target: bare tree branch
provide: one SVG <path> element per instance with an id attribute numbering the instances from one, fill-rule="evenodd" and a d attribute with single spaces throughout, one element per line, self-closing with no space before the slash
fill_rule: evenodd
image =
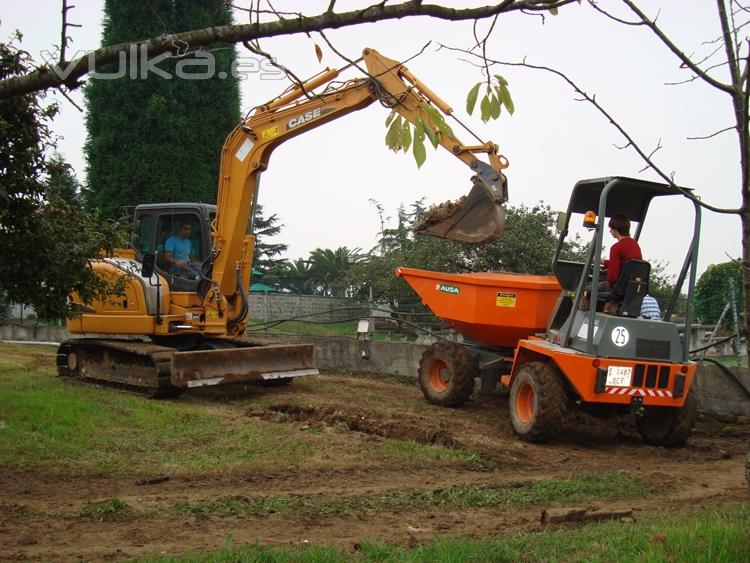
<path id="1" fill-rule="evenodd" d="M 323 31 L 318 32 L 325 42 L 332 51 L 343 60 L 347 62 L 351 66 L 357 69 L 365 75 L 371 78 L 373 78 L 365 68 L 358 64 L 361 59 L 355 60 L 351 59 L 339 51 L 328 38 Z M 422 49 L 426 48 L 426 46 Z"/>
<path id="2" fill-rule="evenodd" d="M 641 26 L 645 24 L 641 21 L 631 22 L 617 17 L 611 14 L 599 6 L 596 0 L 589 0 L 589 5 L 594 9 L 603 15 L 612 20 L 618 23 L 628 26 Z"/>
<path id="3" fill-rule="evenodd" d="M 160 24 L 164 33 L 168 33 L 168 29 L 165 22 L 157 10 L 154 6 L 151 0 L 147 0 L 148 7 L 154 16 L 156 17 Z"/>
<path id="4" fill-rule="evenodd" d="M 694 81 L 703 78 L 696 75 L 694 75 L 689 79 L 677 82 L 665 82 L 665 85 L 679 85 L 694 82 Z M 705 73 L 706 72 L 729 65 L 728 61 L 722 61 L 722 62 L 714 64 L 704 68 Z M 713 52 L 708 56 L 703 59 L 697 64 L 701 64 L 714 56 L 718 51 L 722 50 L 723 46 L 724 45 L 720 46 Z M 685 69 L 685 65 L 680 65 L 680 68 Z M 747 68 L 744 70 L 747 71 Z"/>
<path id="5" fill-rule="evenodd" d="M 681 192 L 684 196 L 705 208 L 717 213 L 728 214 L 739 214 L 742 210 L 720 208 L 712 206 L 703 202 L 693 194 L 675 183 L 672 175 L 667 175 L 650 157 L 661 147 L 661 143 L 650 155 L 645 152 L 619 122 L 597 101 L 596 97 L 588 94 L 563 72 L 549 67 L 534 65 L 525 61 L 513 63 L 489 59 L 488 63 L 506 66 L 521 67 L 544 71 L 552 74 L 560 78 L 568 84 L 582 99 L 595 107 L 620 133 L 627 141 L 626 147 L 632 147 L 646 164 L 667 183 Z M 475 57 L 479 57 L 474 53 L 469 53 L 465 49 L 443 46 L 447 49 L 464 53 Z"/>
<path id="6" fill-rule="evenodd" d="M 661 141 L 661 137 L 658 141 L 656 148 L 648 155 L 648 160 L 652 160 L 655 153 L 663 147 Z M 639 172 L 640 173 L 647 171 L 651 166 L 650 164 L 646 164 Z M 670 175 L 670 179 L 674 180 L 674 173 L 673 171 Z"/>
<path id="7" fill-rule="evenodd" d="M 69 95 L 62 86 L 58 90 L 79 112 L 83 113 L 84 111 Z"/>
<path id="8" fill-rule="evenodd" d="M 643 24 L 650 28 L 653 32 L 671 52 L 677 56 L 687 68 L 689 68 L 699 77 L 713 87 L 730 94 L 734 91 L 731 86 L 718 81 L 706 73 L 699 67 L 663 33 L 663 31 L 651 20 L 630 0 L 622 0 L 641 20 Z"/>
<path id="9" fill-rule="evenodd" d="M 98 68 L 118 60 L 120 53 L 126 52 L 134 45 L 141 49 L 147 49 L 148 55 L 152 57 L 171 50 L 174 42 L 184 42 L 193 47 L 204 46 L 219 42 L 235 43 L 263 38 L 332 29 L 407 17 L 427 17 L 452 21 L 483 19 L 506 13 L 521 11 L 543 12 L 569 4 L 578 0 L 504 0 L 498 3 L 478 7 L 457 9 L 437 4 L 423 4 L 418 0 L 412 0 L 394 5 L 377 4 L 363 10 L 336 13 L 324 12 L 315 16 L 292 18 L 268 22 L 213 27 L 172 34 L 167 34 L 137 42 L 125 43 L 103 47 L 92 52 L 90 57 L 93 64 L 89 66 L 89 57 L 85 56 L 51 67 L 45 65 L 25 75 L 12 77 L 0 81 L 0 99 L 68 84 L 75 85 L 78 79 Z"/>
<path id="10" fill-rule="evenodd" d="M 723 39 L 733 87 L 732 92 L 736 92 L 736 87 L 738 87 L 741 81 L 740 77 L 741 73 L 739 66 L 739 61 L 737 55 L 737 49 L 735 44 L 732 39 L 733 34 L 728 19 L 723 0 L 717 0 L 717 7 L 719 12 L 722 29 Z"/>
<path id="11" fill-rule="evenodd" d="M 248 12 L 250 15 L 255 14 L 271 14 L 275 15 L 280 14 L 285 16 L 294 17 L 304 17 L 302 13 L 298 12 L 292 12 L 265 10 L 259 8 L 261 7 L 255 7 L 254 0 L 251 0 L 251 7 L 247 8 L 231 2 L 230 7 L 239 11 Z M 251 15 L 250 17 L 252 22 Z"/>
<path id="12" fill-rule="evenodd" d="M 252 45 L 248 42 L 244 40 L 243 46 L 255 54 L 265 58 L 276 68 L 284 72 L 289 79 L 305 91 L 303 85 L 304 81 L 300 78 L 292 71 L 283 65 L 279 64 L 271 54 L 264 51 L 258 46 Z"/>
<path id="13" fill-rule="evenodd" d="M 678 86 L 688 84 L 694 82 L 699 79 L 699 77 L 695 75 L 694 75 L 687 79 L 675 82 L 665 82 L 664 85 L 669 86 Z"/>
<path id="14" fill-rule="evenodd" d="M 736 130 L 736 126 L 730 126 L 725 128 L 708 135 L 704 136 L 691 137 L 687 137 L 688 140 L 704 140 L 712 138 L 717 136 L 725 132 L 729 131 Z"/>
<path id="15" fill-rule="evenodd" d="M 62 62 L 65 60 L 65 52 L 68 40 L 67 29 L 70 27 L 82 27 L 81 25 L 68 22 L 66 13 L 76 7 L 73 5 L 68 5 L 66 0 L 62 0 L 62 6 L 61 13 L 62 17 L 61 32 L 60 48 L 59 61 Z"/>

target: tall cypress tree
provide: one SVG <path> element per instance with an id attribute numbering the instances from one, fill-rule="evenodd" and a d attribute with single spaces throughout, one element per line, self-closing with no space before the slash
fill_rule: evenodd
<path id="1" fill-rule="evenodd" d="M 221 148 L 225 138 L 240 119 L 238 81 L 230 72 L 236 49 L 228 45 L 212 47 L 208 52 L 215 64 L 210 79 L 186 79 L 177 77 L 179 67 L 194 77 L 210 69 L 207 57 L 192 53 L 189 45 L 175 45 L 174 56 L 157 64 L 170 78 L 148 71 L 146 80 L 142 78 L 145 69 L 137 57 L 127 56 L 125 76 L 115 79 L 92 78 L 86 86 L 87 111 L 86 122 L 88 135 L 85 147 L 87 159 L 87 201 L 90 208 L 97 208 L 107 217 L 119 217 L 122 207 L 155 202 L 184 201 L 215 202 Z M 102 40 L 102 46 L 215 25 L 232 24 L 231 10 L 226 0 L 106 0 Z M 116 73 L 120 65 L 114 65 L 102 72 Z"/>

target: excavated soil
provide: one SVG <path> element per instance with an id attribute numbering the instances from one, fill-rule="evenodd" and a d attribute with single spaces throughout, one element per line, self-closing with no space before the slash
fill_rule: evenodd
<path id="1" fill-rule="evenodd" d="M 434 225 L 441 223 L 452 216 L 467 200 L 467 196 L 461 196 L 460 199 L 447 201 L 431 206 L 427 211 L 425 215 L 419 223 L 412 229 L 416 232 L 423 231 Z"/>
<path id="2" fill-rule="evenodd" d="M 386 466 L 205 476 L 171 476 L 167 480 L 136 477 L 114 479 L 53 477 L 31 472 L 0 474 L 0 560 L 115 560 L 161 554 L 177 554 L 221 548 L 230 536 L 234 545 L 259 544 L 282 545 L 333 544 L 347 550 L 357 550 L 363 541 L 379 541 L 410 546 L 437 537 L 495 537 L 506 532 L 540 530 L 539 516 L 545 505 L 526 508 L 454 508 L 413 509 L 409 506 L 350 514 L 267 511 L 259 515 L 223 516 L 199 513 L 183 517 L 158 511 L 155 507 L 220 499 L 257 499 L 280 496 L 333 499 L 376 495 L 397 489 L 438 490 L 460 484 L 519 485 L 537 480 L 567 478 L 581 473 L 614 474 L 622 471 L 652 483 L 653 491 L 648 497 L 596 503 L 599 508 L 632 508 L 636 519 L 645 514 L 699 507 L 713 507 L 750 500 L 745 481 L 745 463 L 750 433 L 749 424 L 728 424 L 702 418 L 685 448 L 665 449 L 643 445 L 630 420 L 597 420 L 581 415 L 568 420 L 565 435 L 556 444 L 538 445 L 519 442 L 511 432 L 506 396 L 474 397 L 461 409 L 443 409 L 425 405 L 417 386 L 376 379 L 339 375 L 322 375 L 316 378 L 328 391 L 298 384 L 262 392 L 266 401 L 257 401 L 258 394 L 192 393 L 178 400 L 223 409 L 235 418 L 350 433 L 364 441 L 406 440 L 458 449 L 475 455 L 480 462 L 463 464 Z M 79 515 L 85 507 L 117 497 L 139 514 L 101 520 Z M 335 460 L 336 450 L 326 453 Z"/>

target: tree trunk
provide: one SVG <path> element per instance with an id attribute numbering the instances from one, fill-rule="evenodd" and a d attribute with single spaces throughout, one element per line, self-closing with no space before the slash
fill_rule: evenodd
<path id="1" fill-rule="evenodd" d="M 746 347 L 748 355 L 748 360 L 750 363 L 750 332 L 748 329 L 748 321 L 750 318 L 750 191 L 747 189 L 743 189 L 743 203 L 740 215 L 742 232 L 743 296 L 744 302 L 743 309 L 744 317 L 742 321 L 743 329 L 743 333 L 746 338 Z"/>

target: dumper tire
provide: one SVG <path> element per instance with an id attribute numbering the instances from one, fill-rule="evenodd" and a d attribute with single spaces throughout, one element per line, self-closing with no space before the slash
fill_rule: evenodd
<path id="1" fill-rule="evenodd" d="M 682 408 L 654 407 L 645 411 L 644 415 L 636 421 L 637 429 L 646 443 L 652 445 L 666 447 L 679 447 L 684 446 L 697 420 L 697 402 L 692 388 L 688 393 Z"/>
<path id="2" fill-rule="evenodd" d="M 748 488 L 750 489 L 750 451 L 749 449 L 747 456 L 745 469 L 746 475 L 746 480 Z"/>
<path id="3" fill-rule="evenodd" d="M 555 366 L 542 362 L 531 362 L 522 366 L 515 375 L 511 384 L 510 397 L 510 415 L 513 429 L 521 439 L 531 442 L 548 442 L 554 440 L 561 432 L 568 407 L 568 400 L 563 387 L 562 376 Z"/>
<path id="4" fill-rule="evenodd" d="M 439 342 L 431 345 L 421 356 L 419 371 L 419 385 L 426 400 L 433 404 L 446 407 L 456 407 L 462 405 L 471 394 L 474 387 L 475 378 L 478 374 L 477 367 L 467 350 L 462 345 L 450 342 Z"/>

